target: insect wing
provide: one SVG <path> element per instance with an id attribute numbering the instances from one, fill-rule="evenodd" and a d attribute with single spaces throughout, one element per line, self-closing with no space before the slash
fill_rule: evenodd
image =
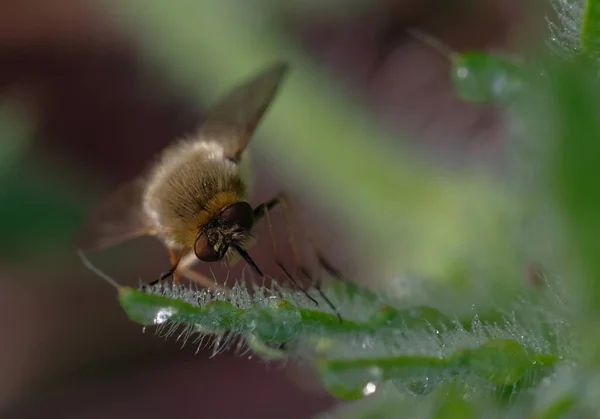
<path id="1" fill-rule="evenodd" d="M 141 236 L 155 234 L 142 209 L 142 196 L 145 184 L 143 179 L 139 178 L 122 185 L 107 196 L 92 212 L 74 238 L 74 244 L 76 248 L 85 251 L 91 251 L 117 245 L 130 239 Z"/>
<path id="2" fill-rule="evenodd" d="M 252 79 L 234 89 L 226 96 L 209 109 L 205 120 L 199 128 L 199 135 L 205 138 L 214 138 L 221 142 L 225 150 L 225 155 L 232 160 L 239 161 L 241 155 L 265 112 L 268 108 L 288 70 L 288 63 L 276 63 Z"/>

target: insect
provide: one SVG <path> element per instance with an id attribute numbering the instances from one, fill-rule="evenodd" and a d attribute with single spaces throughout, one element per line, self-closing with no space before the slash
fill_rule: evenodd
<path id="1" fill-rule="evenodd" d="M 288 64 L 279 61 L 232 90 L 208 110 L 206 118 L 192 135 L 178 140 L 164 149 L 153 164 L 144 173 L 119 187 L 101 202 L 90 215 L 76 236 L 75 245 L 79 250 L 88 251 L 110 247 L 140 236 L 157 236 L 168 249 L 172 267 L 156 283 L 172 275 L 178 283 L 180 273 L 207 286 L 214 284 L 189 268 L 197 260 L 205 262 L 228 261 L 241 257 L 260 275 L 264 275 L 245 249 L 251 240 L 253 226 L 272 208 L 282 201 L 280 195 L 254 208 L 248 203 L 249 187 L 249 168 L 246 148 L 259 123 L 269 106 L 288 71 Z"/>

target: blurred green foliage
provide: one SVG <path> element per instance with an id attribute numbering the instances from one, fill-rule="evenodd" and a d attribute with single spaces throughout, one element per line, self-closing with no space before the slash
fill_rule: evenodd
<path id="1" fill-rule="evenodd" d="M 62 249 L 69 245 L 72 234 L 83 219 L 83 208 L 79 206 L 73 192 L 76 189 L 67 187 L 70 183 L 68 177 L 57 174 L 57 167 L 48 162 L 32 156 L 31 149 L 35 119 L 33 115 L 29 114 L 19 101 L 11 98 L 3 102 L 0 112 L 0 208 L 0 230 L 2 234 L 0 241 L 1 259 L 15 263 L 25 260 L 29 261 L 46 257 L 52 258 L 58 249 Z"/>
<path id="2" fill-rule="evenodd" d="M 69 247 L 72 235 L 83 220 L 84 208 L 74 200 L 70 200 L 60 186 L 61 182 L 57 179 L 49 179 L 46 173 L 40 171 L 19 166 L 14 168 L 0 179 L 0 228 L 2 235 L 0 242 L 0 250 L 4 260 L 31 260 L 32 256 L 38 259 L 45 256 L 50 257 L 59 249 L 64 249 Z M 52 167 L 48 165 L 48 170 L 53 171 Z"/>

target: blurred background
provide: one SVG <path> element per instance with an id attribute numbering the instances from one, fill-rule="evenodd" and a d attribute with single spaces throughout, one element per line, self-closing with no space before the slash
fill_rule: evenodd
<path id="1" fill-rule="evenodd" d="M 93 0 L 0 0 L 0 103 L 2 114 L 0 161 L 0 318 L 3 326 L 0 350 L 0 417 L 21 418 L 187 417 L 307 418 L 336 404 L 303 367 L 262 362 L 226 353 L 210 359 L 210 348 L 195 354 L 195 346 L 161 339 L 128 320 L 116 301 L 114 290 L 82 267 L 69 242 L 93 205 L 118 184 L 137 175 L 164 146 L 178 136 L 188 133 L 202 120 L 204 98 L 192 97 L 166 82 L 164 75 L 143 58 L 134 31 L 116 20 L 108 5 Z M 354 8 L 337 1 L 291 1 L 282 8 L 272 2 L 256 0 L 256 14 L 274 17 L 313 63 L 378 116 L 386 129 L 402 131 L 422 153 L 464 164 L 503 165 L 504 127 L 498 109 L 463 103 L 451 88 L 448 57 L 406 35 L 406 28 L 418 28 L 438 38 L 457 51 L 476 50 L 522 52 L 546 35 L 545 15 L 552 11 L 546 2 L 510 0 L 387 0 L 353 1 Z M 252 157 L 255 170 L 255 205 L 283 188 L 299 200 L 300 216 L 318 232 L 318 242 L 347 270 L 353 270 L 351 250 L 332 245 L 341 242 L 344 225 L 332 225 L 320 202 L 311 201 L 311 192 L 278 175 L 278 168 L 259 152 Z M 168 268 L 168 255 L 157 240 L 142 238 L 91 256 L 94 263 L 121 283 L 131 285 L 152 279 Z M 268 244 L 258 244 L 253 251 L 262 267 L 272 262 Z M 236 12 L 239 0 L 222 3 Z M 197 56 L 209 63 L 211 56 Z"/>

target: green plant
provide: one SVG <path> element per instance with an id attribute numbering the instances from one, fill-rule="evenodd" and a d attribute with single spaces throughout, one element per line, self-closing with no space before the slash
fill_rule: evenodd
<path id="1" fill-rule="evenodd" d="M 493 102 L 505 109 L 511 128 L 512 174 L 501 178 L 478 169 L 449 174 L 405 152 L 390 150 L 373 139 L 383 137 L 376 124 L 354 116 L 363 112 L 335 91 L 332 82 L 317 72 L 303 55 L 283 40 L 274 20 L 253 25 L 242 12 L 216 0 L 167 2 L 143 0 L 120 9 L 124 20 L 134 11 L 144 46 L 178 81 L 180 88 L 193 92 L 207 88 L 206 79 L 215 80 L 213 95 L 243 73 L 252 71 L 271 59 L 290 58 L 296 71 L 261 130 L 262 145 L 284 161 L 291 176 L 301 172 L 317 193 L 331 200 L 347 218 L 372 220 L 367 229 L 351 224 L 382 268 L 376 274 L 392 278 L 375 291 L 367 291 L 334 277 L 325 292 L 343 314 L 343 322 L 324 304 L 315 305 L 301 294 L 272 284 L 248 290 L 237 283 L 230 291 L 193 290 L 183 287 L 119 288 L 119 301 L 131 319 L 145 326 L 157 325 L 160 333 L 198 341 L 211 334 L 216 350 L 230 347 L 247 348 L 268 359 L 299 358 L 312 362 L 327 389 L 340 399 L 355 400 L 336 412 L 341 417 L 363 418 L 430 417 L 438 418 L 499 417 L 538 418 L 589 417 L 598 410 L 599 340 L 593 331 L 600 323 L 600 221 L 600 190 L 594 177 L 600 158 L 600 115 L 598 65 L 600 50 L 600 0 L 556 0 L 561 26 L 553 25 L 552 46 L 559 46 L 566 55 L 544 49 L 523 63 L 478 52 L 453 55 L 453 79 L 464 100 Z M 524 264 L 538 261 L 545 270 L 523 275 Z M 416 298 L 411 286 L 426 281 L 430 286 Z M 208 59 L 200 65 L 194 58 L 199 54 Z M 339 148 L 345 149 L 344 159 L 336 158 Z M 312 151 L 317 145 L 321 151 L 317 156 Z M 309 160 L 311 171 L 303 171 Z"/>

